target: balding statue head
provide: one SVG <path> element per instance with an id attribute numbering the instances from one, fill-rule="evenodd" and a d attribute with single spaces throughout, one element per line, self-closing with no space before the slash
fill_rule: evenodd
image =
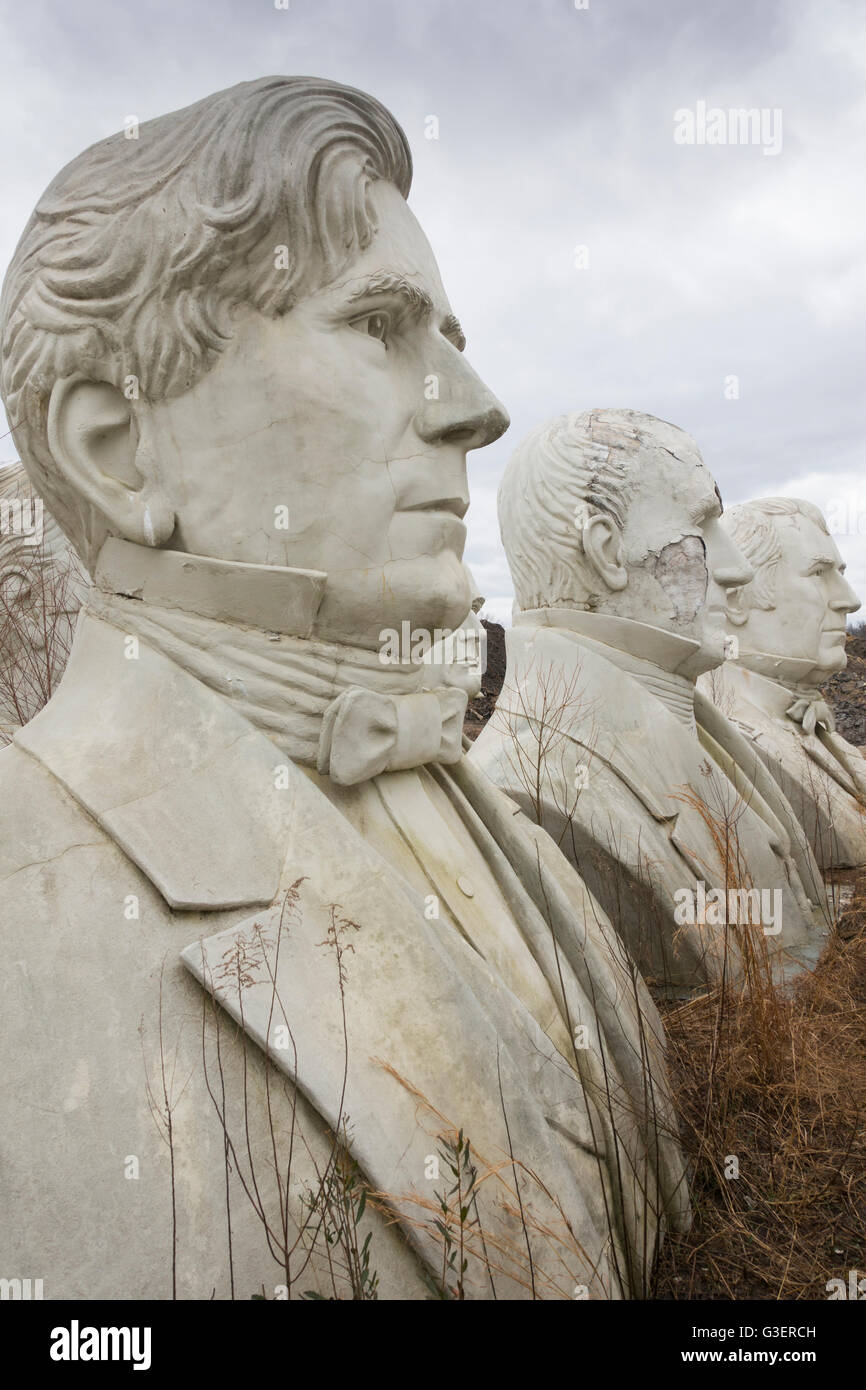
<path id="1" fill-rule="evenodd" d="M 463 336 L 446 298 L 431 249 L 405 201 L 412 173 L 407 142 L 392 116 L 371 96 L 336 83 L 305 77 L 275 77 L 244 83 L 188 107 L 96 144 L 63 169 L 39 202 L 10 265 L 2 296 L 2 392 L 18 447 L 36 486 L 92 570 L 106 536 L 222 559 L 324 572 L 328 580 L 314 635 L 374 647 L 386 625 L 457 626 L 470 606 L 463 565 L 466 453 L 502 433 L 508 418 L 462 357 Z"/>
<path id="2" fill-rule="evenodd" d="M 724 516 L 725 529 L 747 558 L 754 572 L 753 581 L 729 594 L 728 611 L 729 621 L 740 630 L 739 647 L 744 662 L 750 654 L 767 655 L 812 664 L 816 680 L 846 665 L 845 636 L 847 615 L 861 606 L 845 576 L 845 565 L 820 510 L 806 500 L 781 497 L 758 499 L 734 507 Z"/>
<path id="3" fill-rule="evenodd" d="M 694 676 L 721 663 L 725 656 L 725 595 L 728 589 L 749 579 L 752 572 L 719 524 L 722 509 L 718 490 L 693 439 L 681 429 L 646 414 L 628 410 L 597 410 L 558 417 L 532 432 L 513 454 L 499 490 L 500 524 L 520 610 L 558 607 L 586 609 L 663 628 L 699 644 L 683 673 Z"/>

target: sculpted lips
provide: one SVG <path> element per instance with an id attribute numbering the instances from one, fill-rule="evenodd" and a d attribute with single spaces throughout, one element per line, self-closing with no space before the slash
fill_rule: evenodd
<path id="1" fill-rule="evenodd" d="M 420 502 L 399 509 L 408 512 L 423 511 L 438 512 L 448 512 L 462 520 L 468 509 L 468 500 L 459 497 L 433 499 Z"/>

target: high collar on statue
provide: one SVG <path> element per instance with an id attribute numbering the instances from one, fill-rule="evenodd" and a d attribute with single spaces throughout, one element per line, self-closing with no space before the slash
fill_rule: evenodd
<path id="1" fill-rule="evenodd" d="M 741 645 L 737 658 L 738 664 L 760 677 L 765 681 L 783 689 L 790 694 L 811 694 L 817 690 L 817 684 L 822 674 L 812 661 L 782 655 L 744 650 Z"/>
<path id="2" fill-rule="evenodd" d="M 454 763 L 461 755 L 460 734 L 467 701 L 466 693 L 449 682 L 443 669 L 416 661 L 390 663 L 378 651 L 310 637 L 327 580 L 325 573 L 227 562 L 178 552 L 152 550 L 111 539 L 101 551 L 87 611 L 140 640 L 230 702 L 236 711 L 271 739 L 291 760 L 315 768 L 343 785 L 351 785 L 386 771 L 400 770 L 430 762 Z"/>
<path id="3" fill-rule="evenodd" d="M 94 588 L 105 594 L 131 598 L 162 609 L 178 610 L 211 620 L 293 637 L 310 638 L 328 579 L 324 572 L 237 562 L 160 549 L 153 549 L 116 538 L 107 538 L 100 552 L 94 576 Z"/>
<path id="4" fill-rule="evenodd" d="M 816 671 L 814 665 L 806 661 L 752 653 L 741 653 L 738 665 L 742 667 L 751 696 L 768 715 L 781 720 L 787 717 L 802 728 L 803 732 L 820 734 L 821 729 L 831 734 L 835 732 L 835 719 L 832 709 L 815 683 Z"/>
<path id="5" fill-rule="evenodd" d="M 700 648 L 699 642 L 635 620 L 594 612 L 564 608 L 546 608 L 517 612 L 514 617 L 514 625 L 549 626 L 574 633 L 580 643 L 594 649 L 636 680 L 664 704 L 679 721 L 691 730 L 695 731 L 694 708 L 695 684 L 693 679 L 680 674 L 679 670 Z"/>

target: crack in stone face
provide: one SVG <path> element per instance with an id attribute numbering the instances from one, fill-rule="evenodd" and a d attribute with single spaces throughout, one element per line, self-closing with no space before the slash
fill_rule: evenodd
<path id="1" fill-rule="evenodd" d="M 658 554 L 648 557 L 648 568 L 671 600 L 677 621 L 692 622 L 705 603 L 708 583 L 705 546 L 701 537 L 689 535 L 667 545 Z"/>

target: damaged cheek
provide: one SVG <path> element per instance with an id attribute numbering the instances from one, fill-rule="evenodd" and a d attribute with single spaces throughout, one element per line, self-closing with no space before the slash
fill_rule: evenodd
<path id="1" fill-rule="evenodd" d="M 649 557 L 649 570 L 670 599 L 676 621 L 691 622 L 705 604 L 708 584 L 705 544 L 699 536 L 689 535 L 664 547 L 658 554 Z"/>

